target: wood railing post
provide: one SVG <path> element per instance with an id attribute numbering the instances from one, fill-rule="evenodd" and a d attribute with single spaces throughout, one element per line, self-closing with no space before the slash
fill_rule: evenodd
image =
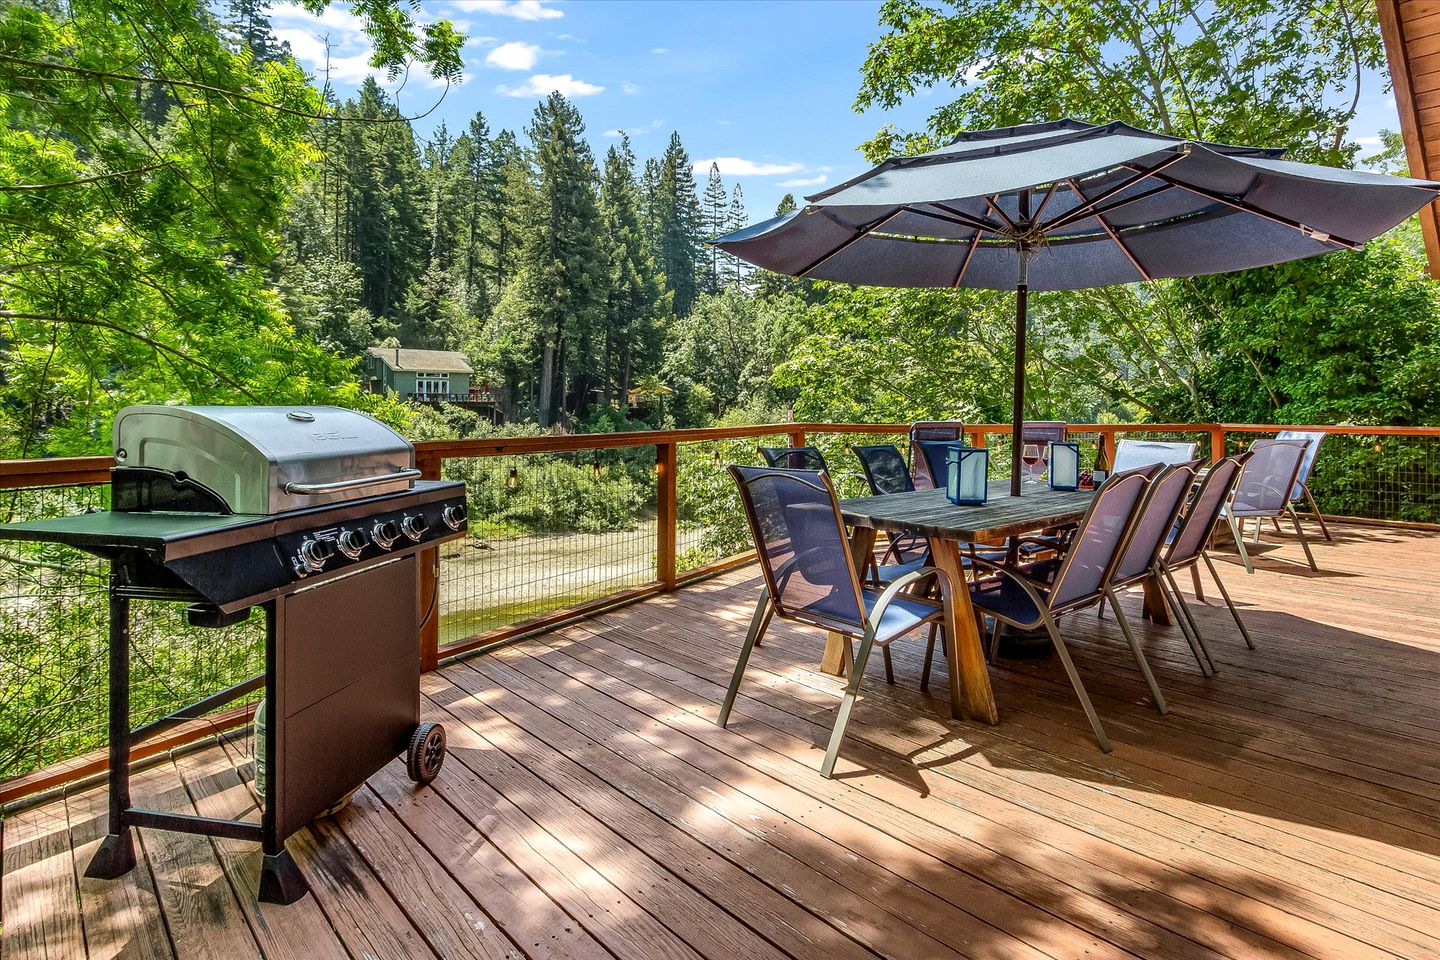
<path id="1" fill-rule="evenodd" d="M 1100 437 L 1099 443 L 1106 453 L 1108 462 L 1113 466 L 1115 459 L 1116 448 L 1115 431 L 1112 429 L 1106 429 L 1102 427 L 1099 431 Z"/>
<path id="2" fill-rule="evenodd" d="M 983 431 L 970 431 L 970 443 L 973 448 L 985 448 L 987 444 L 987 433 Z"/>
<path id="3" fill-rule="evenodd" d="M 418 567 L 418 608 L 421 618 L 419 627 L 420 665 L 422 673 L 437 670 L 439 657 L 439 631 L 440 617 L 439 574 L 440 560 L 438 547 L 430 547 L 417 551 L 416 560 Z M 416 465 L 425 480 L 439 480 L 442 476 L 443 458 L 421 454 L 417 458 Z"/>
<path id="4" fill-rule="evenodd" d="M 1216 463 L 1225 457 L 1225 431 L 1223 425 L 1213 424 L 1210 431 L 1210 457 L 1212 463 Z"/>
<path id="5" fill-rule="evenodd" d="M 790 446 L 795 447 L 804 447 L 807 443 L 807 433 L 803 430 L 794 430 L 789 433 L 789 438 Z"/>
<path id="6" fill-rule="evenodd" d="M 667 591 L 675 589 L 677 577 L 677 443 L 669 442 L 656 444 L 657 494 L 656 534 L 657 573 L 656 578 Z"/>

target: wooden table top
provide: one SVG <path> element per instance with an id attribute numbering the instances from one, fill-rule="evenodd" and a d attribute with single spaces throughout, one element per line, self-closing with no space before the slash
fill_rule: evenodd
<path id="1" fill-rule="evenodd" d="M 1009 496 L 1009 480 L 990 482 L 987 504 L 977 506 L 959 506 L 948 502 L 942 489 L 844 499 L 839 504 L 845 522 L 853 526 L 895 531 L 910 531 L 939 538 L 963 541 L 993 540 L 1080 520 L 1094 497 L 1094 490 L 1055 491 L 1044 485 L 1029 485 L 1019 498 Z"/>

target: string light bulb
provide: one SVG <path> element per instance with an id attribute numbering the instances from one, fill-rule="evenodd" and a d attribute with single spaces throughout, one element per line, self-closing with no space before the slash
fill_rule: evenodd
<path id="1" fill-rule="evenodd" d="M 509 489 L 515 489 L 518 485 L 518 472 L 516 467 L 512 466 L 510 469 L 506 479 L 506 487 Z"/>
<path id="2" fill-rule="evenodd" d="M 601 476 L 602 472 L 602 468 L 598 460 L 592 461 L 591 468 L 592 477 L 598 480 Z"/>

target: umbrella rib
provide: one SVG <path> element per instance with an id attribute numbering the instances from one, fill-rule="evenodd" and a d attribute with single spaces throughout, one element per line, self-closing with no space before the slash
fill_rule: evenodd
<path id="1" fill-rule="evenodd" d="M 1157 179 L 1173 187 L 1187 191 L 1242 212 L 1297 230 L 1318 241 L 1353 250 L 1361 248 L 1361 243 L 1320 231 L 1298 221 L 1260 209 L 1244 202 L 1204 188 L 1191 185 L 1169 177 L 1152 174 Z M 1322 234 L 1324 239 L 1314 236 L 1316 233 Z"/>
<path id="2" fill-rule="evenodd" d="M 1120 184 L 1083 203 L 1075 209 L 1062 214 L 1041 227 L 1041 232 L 1047 233 L 1080 219 L 1090 216 L 1095 207 L 1133 185 L 1149 177 L 1166 180 L 1158 176 L 1160 172 L 1188 156 L 1188 153 L 1177 153 L 1151 168 L 1138 168 L 1130 164 L 1123 164 L 1123 168 L 1137 171 L 1133 177 L 1128 178 Z"/>
<path id="3" fill-rule="evenodd" d="M 986 196 L 982 198 L 986 204 L 1004 223 L 1012 233 L 1019 234 L 1020 232 L 1015 222 L 1001 209 L 996 201 L 997 196 Z"/>
<path id="4" fill-rule="evenodd" d="M 957 224 L 993 233 L 1000 232 L 1000 226 L 990 221 L 982 220 L 938 202 L 933 202 L 932 205 L 937 207 L 952 215 L 948 218 L 936 213 L 908 205 L 904 207 L 905 211 L 921 216 L 939 220 L 943 222 Z"/>
<path id="5" fill-rule="evenodd" d="M 1048 204 L 1057 191 L 1059 184 L 1059 180 L 1053 182 L 1039 205 L 1030 219 L 1032 223 L 1038 221 L 1041 215 Z"/>
<path id="6" fill-rule="evenodd" d="M 1110 238 L 1119 248 L 1143 279 L 1147 281 L 1152 281 L 1153 277 L 1140 263 L 1133 253 L 1121 238 L 1118 233 L 1104 218 L 1097 209 L 1092 214 Z M 1071 177 L 1068 182 L 1071 189 L 1082 201 L 1088 203 L 1080 187 Z"/>
<path id="7" fill-rule="evenodd" d="M 854 236 L 849 238 L 799 272 L 794 275 L 803 278 L 832 258 L 842 252 L 855 242 L 861 239 L 871 232 L 883 226 L 903 212 L 905 208 L 898 208 L 887 215 L 865 226 L 857 228 Z"/>
<path id="8" fill-rule="evenodd" d="M 978 246 L 982 231 L 977 229 L 975 234 L 970 243 L 962 260 L 958 271 L 952 286 L 956 288 L 960 286 L 969 264 Z"/>

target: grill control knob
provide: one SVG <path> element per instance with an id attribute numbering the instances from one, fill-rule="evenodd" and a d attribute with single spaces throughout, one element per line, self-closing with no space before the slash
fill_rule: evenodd
<path id="1" fill-rule="evenodd" d="M 367 542 L 363 533 L 358 530 L 347 529 L 340 532 L 337 539 L 338 550 L 352 561 L 359 558 Z"/>
<path id="2" fill-rule="evenodd" d="M 334 554 L 334 549 L 327 540 L 317 539 L 308 539 L 301 543 L 299 550 L 300 559 L 309 572 L 319 572 Z"/>
<path id="3" fill-rule="evenodd" d="M 464 507 L 458 504 L 451 504 L 444 507 L 442 514 L 442 521 L 453 530 L 459 530 L 463 528 L 466 522 L 466 511 Z"/>
<path id="4" fill-rule="evenodd" d="M 427 531 L 428 525 L 422 515 L 406 515 L 402 520 L 401 527 L 406 537 L 415 542 L 419 542 Z"/>
<path id="5" fill-rule="evenodd" d="M 384 520 L 376 523 L 371 533 L 371 537 L 375 544 L 385 550 L 391 549 L 401 534 L 397 524 L 392 520 Z"/>

